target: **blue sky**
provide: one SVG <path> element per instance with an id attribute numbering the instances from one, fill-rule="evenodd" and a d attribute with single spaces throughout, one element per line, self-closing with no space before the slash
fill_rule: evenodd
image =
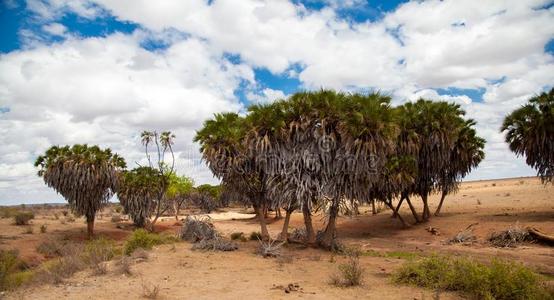
<path id="1" fill-rule="evenodd" d="M 498 129 L 504 115 L 522 104 L 530 97 L 550 88 L 554 79 L 554 9 L 551 1 L 407 1 L 314 0 L 294 1 L 216 0 L 166 1 L 162 7 L 153 1 L 139 2 L 128 0 L 0 0 L 0 146 L 0 203 L 62 201 L 40 181 L 32 164 L 35 157 L 52 144 L 93 143 L 112 148 L 131 162 L 144 159 L 135 134 L 145 129 L 171 130 L 177 133 L 178 171 L 193 177 L 197 183 L 217 183 L 200 161 L 197 144 L 192 143 L 192 137 L 204 120 L 218 111 L 244 111 L 248 105 L 283 98 L 299 90 L 330 88 L 346 91 L 365 91 L 378 90 L 391 96 L 396 104 L 421 98 L 451 101 L 461 104 L 468 116 L 478 121 L 477 132 L 487 140 L 487 159 L 467 178 L 479 179 L 534 175 L 534 171 L 508 150 Z"/>

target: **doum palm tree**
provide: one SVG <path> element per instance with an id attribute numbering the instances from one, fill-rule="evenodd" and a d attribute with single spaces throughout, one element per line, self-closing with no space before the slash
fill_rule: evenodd
<path id="1" fill-rule="evenodd" d="M 506 133 L 505 140 L 508 143 L 510 150 L 519 156 L 525 156 L 527 164 L 537 170 L 537 173 L 545 184 L 554 180 L 554 87 L 549 92 L 545 92 L 537 96 L 531 98 L 527 104 L 506 116 L 500 131 Z"/>
<path id="2" fill-rule="evenodd" d="M 126 167 L 125 162 L 121 157 L 107 149 L 102 150 L 98 146 L 78 145 L 70 146 L 53 146 L 35 160 L 35 166 L 39 168 L 38 175 L 43 178 L 46 184 L 54 189 L 68 201 L 71 210 L 78 216 L 84 215 L 86 217 L 88 238 L 93 237 L 95 215 L 97 211 L 101 209 L 114 194 L 118 172 Z"/>

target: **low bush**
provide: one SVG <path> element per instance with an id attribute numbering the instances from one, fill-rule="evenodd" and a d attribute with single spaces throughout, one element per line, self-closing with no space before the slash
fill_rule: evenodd
<path id="1" fill-rule="evenodd" d="M 35 218 L 34 213 L 30 212 L 19 212 L 15 214 L 14 217 L 15 224 L 20 226 L 23 225 L 28 225 L 30 220 L 34 219 Z"/>
<path id="2" fill-rule="evenodd" d="M 257 253 L 265 258 L 270 257 L 277 257 L 281 256 L 281 249 L 285 242 L 277 242 L 276 240 L 262 241 L 260 239 L 258 248 Z"/>
<path id="3" fill-rule="evenodd" d="M 84 269 L 86 265 L 83 261 L 83 259 L 77 254 L 62 257 L 52 260 L 46 262 L 36 271 L 35 280 L 40 283 L 52 283 L 57 284 L 62 283 L 64 279 L 70 277 L 75 273 Z"/>
<path id="4" fill-rule="evenodd" d="M 97 239 L 90 241 L 86 244 L 85 249 L 84 255 L 86 260 L 91 267 L 95 275 L 104 275 L 107 271 L 105 262 L 111 260 L 115 255 L 115 245 L 113 241 L 102 238 L 97 238 Z"/>
<path id="5" fill-rule="evenodd" d="M 231 240 L 246 240 L 245 236 L 244 238 L 244 233 L 242 232 L 233 232 L 230 236 Z"/>
<path id="6" fill-rule="evenodd" d="M 198 242 L 193 245 L 192 249 L 195 250 L 199 250 L 220 251 L 233 251 L 238 249 L 238 245 L 235 243 L 231 241 L 222 238 L 216 237 L 218 238 L 209 239 L 205 239 Z"/>
<path id="7" fill-rule="evenodd" d="M 150 284 L 143 282 L 140 284 L 142 285 L 143 293 L 143 297 L 147 299 L 157 299 L 160 291 L 159 285 L 154 284 Z"/>
<path id="8" fill-rule="evenodd" d="M 24 271 L 27 267 L 25 263 L 19 259 L 17 251 L 0 250 L 0 291 L 11 290 L 15 288 L 28 281 L 32 275 L 30 272 Z"/>
<path id="9" fill-rule="evenodd" d="M 17 208 L 13 207 L 0 207 L 0 218 L 13 218 L 19 212 Z"/>
<path id="10" fill-rule="evenodd" d="M 47 231 L 47 226 L 46 224 L 42 224 L 40 227 L 40 232 L 42 233 L 46 233 Z"/>
<path id="11" fill-rule="evenodd" d="M 120 215 L 113 215 L 111 218 L 111 222 L 113 223 L 117 223 L 121 221 L 122 220 Z"/>
<path id="12" fill-rule="evenodd" d="M 127 275 L 132 275 L 131 264 L 131 259 L 127 256 L 124 255 L 118 260 L 116 264 L 117 268 L 116 269 L 117 273 Z"/>
<path id="13" fill-rule="evenodd" d="M 144 229 L 136 229 L 132 234 L 125 243 L 123 251 L 125 255 L 130 255 L 137 249 L 142 248 L 140 249 L 150 250 L 154 246 L 162 244 L 166 242 L 163 236 L 153 233 L 148 232 Z"/>
<path id="14" fill-rule="evenodd" d="M 359 256 L 355 253 L 348 253 L 348 259 L 347 263 L 341 264 L 338 267 L 338 271 L 330 276 L 330 283 L 333 285 L 343 287 L 357 286 L 362 284 L 364 270 L 361 266 L 359 260 Z"/>
<path id="15" fill-rule="evenodd" d="M 62 257 L 60 256 L 69 255 L 78 252 L 82 250 L 82 246 L 68 240 L 61 240 L 56 239 L 43 242 L 38 246 L 36 250 L 47 258 Z"/>
<path id="16" fill-rule="evenodd" d="M 453 258 L 442 256 L 431 256 L 418 261 L 409 261 L 393 274 L 393 280 L 398 283 L 405 283 L 440 290 L 458 291 L 468 296 L 480 299 L 550 299 L 554 297 L 554 293 L 547 291 L 544 286 L 541 277 L 533 271 L 518 263 L 496 260 L 487 265 L 468 258 Z"/>
<path id="17" fill-rule="evenodd" d="M 202 240 L 209 240 L 218 237 L 218 233 L 216 232 L 215 228 L 211 222 L 206 218 L 201 218 L 187 217 L 184 221 L 180 234 L 180 238 L 187 241 L 195 243 Z"/>
<path id="18" fill-rule="evenodd" d="M 249 237 L 250 240 L 262 240 L 262 236 L 260 232 L 251 232 L 250 236 Z"/>

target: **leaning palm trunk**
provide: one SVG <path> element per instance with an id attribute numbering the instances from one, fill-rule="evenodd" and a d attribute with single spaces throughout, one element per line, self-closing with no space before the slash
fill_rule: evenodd
<path id="1" fill-rule="evenodd" d="M 284 221 L 281 234 L 280 235 L 280 239 L 283 241 L 287 241 L 288 239 L 288 230 L 290 219 L 292 212 L 296 209 L 293 207 L 289 208 L 288 208 L 284 211 L 286 212 Z"/>
<path id="2" fill-rule="evenodd" d="M 434 214 L 436 216 L 438 216 L 439 215 L 444 201 L 447 194 L 446 190 L 443 189 L 441 197 L 441 199 L 437 208 Z"/>

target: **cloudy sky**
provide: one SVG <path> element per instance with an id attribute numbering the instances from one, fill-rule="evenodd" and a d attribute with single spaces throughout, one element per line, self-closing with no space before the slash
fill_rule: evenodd
<path id="1" fill-rule="evenodd" d="M 486 159 L 468 179 L 482 179 L 533 175 L 534 171 L 509 152 L 498 129 L 504 115 L 518 107 L 530 97 L 553 86 L 554 80 L 554 6 L 552 1 L 404 1 L 314 0 L 297 1 L 261 0 L 170 0 L 158 1 L 136 0 L 0 0 L 0 204 L 53 202 L 63 200 L 41 182 L 31 162 L 51 145 L 86 143 L 110 147 L 125 157 L 131 167 L 145 158 L 137 134 L 144 129 L 175 131 L 179 171 L 194 178 L 197 183 L 216 183 L 200 160 L 198 146 L 191 142 L 195 130 L 216 111 L 243 111 L 252 103 L 271 101 L 301 90 L 332 88 L 345 91 L 380 91 L 391 96 L 396 104 L 422 97 L 460 103 L 470 117 L 476 119 L 479 134 L 487 140 Z"/>

